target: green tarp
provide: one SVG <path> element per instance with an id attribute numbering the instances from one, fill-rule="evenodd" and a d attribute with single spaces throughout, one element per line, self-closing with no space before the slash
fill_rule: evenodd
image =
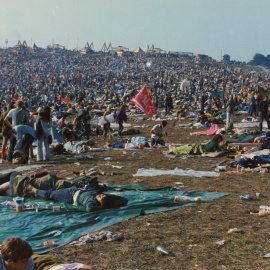
<path id="1" fill-rule="evenodd" d="M 114 194 L 126 197 L 129 201 L 127 206 L 121 208 L 104 210 L 90 213 L 85 212 L 83 207 L 76 207 L 70 204 L 57 204 L 66 207 L 60 211 L 45 210 L 37 212 L 34 210 L 30 211 L 28 210 L 18 213 L 13 209 L 6 206 L 0 208 L 0 224 L 1 228 L 0 243 L 7 237 L 14 236 L 21 237 L 29 242 L 36 253 L 41 254 L 55 247 L 43 247 L 44 241 L 51 240 L 55 241 L 60 247 L 86 234 L 90 233 L 143 214 L 147 214 L 162 211 L 166 211 L 193 204 L 198 202 L 174 202 L 174 196 L 185 195 L 185 192 L 172 188 L 168 188 L 148 189 L 140 185 L 124 186 L 117 186 L 107 185 L 110 187 L 119 187 L 124 188 L 124 192 L 109 192 Z M 229 194 L 228 193 L 208 192 L 200 192 L 189 195 L 194 197 L 201 196 L 203 202 L 221 197 Z M 24 202 L 32 204 L 38 202 L 43 207 L 52 202 L 50 201 L 29 198 Z M 0 203 L 7 201 L 11 201 L 10 197 L 0 197 Z"/>

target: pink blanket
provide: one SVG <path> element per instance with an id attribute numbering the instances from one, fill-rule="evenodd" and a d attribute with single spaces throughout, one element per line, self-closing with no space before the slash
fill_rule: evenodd
<path id="1" fill-rule="evenodd" d="M 221 129 L 217 124 L 213 124 L 209 130 L 205 131 L 194 132 L 189 135 L 206 135 L 210 136 L 208 135 L 213 135 L 215 134 L 217 130 Z"/>

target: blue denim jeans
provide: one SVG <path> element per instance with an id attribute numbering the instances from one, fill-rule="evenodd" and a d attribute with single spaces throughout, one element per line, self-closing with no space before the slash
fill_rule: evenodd
<path id="1" fill-rule="evenodd" d="M 76 190 L 78 190 L 78 188 L 74 187 L 70 187 L 72 188 L 68 188 L 60 190 L 51 190 L 53 189 L 47 190 L 39 190 L 38 188 L 36 195 L 41 198 L 49 200 L 53 200 L 65 203 L 73 203 L 73 195 Z"/>
<path id="2" fill-rule="evenodd" d="M 14 135 L 12 135 L 10 139 L 10 145 L 9 149 L 8 156 L 7 160 L 11 162 L 12 162 L 12 158 L 13 154 L 17 141 Z"/>
<path id="3" fill-rule="evenodd" d="M 260 121 L 259 128 L 261 132 L 262 130 L 262 124 L 264 119 L 266 120 L 268 127 L 269 130 L 270 128 L 269 118 L 268 111 L 266 112 L 262 112 L 261 110 L 260 115 Z"/>
<path id="4" fill-rule="evenodd" d="M 253 143 L 255 138 L 257 137 L 255 136 L 250 136 L 252 137 L 242 138 L 237 138 L 226 141 L 229 143 Z"/>
<path id="5" fill-rule="evenodd" d="M 121 136 L 121 134 L 124 128 L 122 123 L 119 123 L 118 136 Z"/>
<path id="6" fill-rule="evenodd" d="M 160 144 L 164 146 L 165 146 L 165 143 L 163 139 L 159 138 L 156 140 L 153 138 L 151 140 L 151 146 L 154 146 L 156 144 Z"/>
<path id="7" fill-rule="evenodd" d="M 85 136 L 88 141 L 89 139 L 91 128 L 90 124 L 85 124 L 84 129 L 84 130 L 79 136 L 80 139 L 82 136 Z"/>

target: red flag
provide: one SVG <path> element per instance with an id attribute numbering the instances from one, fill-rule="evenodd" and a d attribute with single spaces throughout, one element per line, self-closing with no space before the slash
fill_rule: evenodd
<path id="1" fill-rule="evenodd" d="M 65 98 L 61 98 L 61 101 L 66 103 L 71 104 L 74 102 L 70 100 Z"/>
<path id="2" fill-rule="evenodd" d="M 145 85 L 135 97 L 132 101 L 132 104 L 134 104 L 141 110 L 149 117 L 152 118 L 155 113 L 156 113 L 156 109 L 149 95 L 147 90 L 146 85 Z"/>

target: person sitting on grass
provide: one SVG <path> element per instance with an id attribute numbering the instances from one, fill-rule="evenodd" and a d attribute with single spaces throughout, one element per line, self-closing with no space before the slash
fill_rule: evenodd
<path id="1" fill-rule="evenodd" d="M 75 187 L 67 188 L 60 190 L 52 190 L 54 189 L 47 190 L 43 190 L 37 189 L 31 185 L 28 181 L 25 181 L 25 187 L 24 192 L 25 196 L 33 197 L 37 197 L 49 200 L 53 200 L 64 203 L 70 203 L 75 205 L 81 205 L 85 207 L 87 212 L 91 212 L 106 209 L 113 208 L 126 205 L 128 201 L 126 198 L 120 196 L 108 194 L 104 194 L 99 190 L 94 189 L 86 190 L 82 190 Z"/>
<path id="2" fill-rule="evenodd" d="M 162 138 L 165 133 L 165 128 L 167 125 L 167 121 L 165 120 L 163 120 L 161 124 L 156 125 L 152 128 L 150 132 L 151 134 L 151 146 L 153 147 L 159 144 L 162 144 L 160 145 L 165 146 L 165 143 L 163 139 Z"/>
<path id="3" fill-rule="evenodd" d="M 44 259 L 44 255 L 33 254 L 33 251 L 30 245 L 24 240 L 18 237 L 10 237 L 5 239 L 2 243 L 1 247 L 0 262 L 0 269 L 3 270 L 45 270 L 39 266 L 43 263 L 45 265 L 47 270 L 55 270 L 59 269 L 64 270 L 77 270 L 81 269 L 94 270 L 94 268 L 90 266 L 79 263 L 67 264 L 63 264 L 52 256 L 46 254 L 46 263 Z"/>
<path id="4" fill-rule="evenodd" d="M 165 152 L 162 153 L 166 154 L 187 155 L 202 155 L 200 154 L 215 152 L 219 150 L 219 144 L 222 142 L 223 138 L 221 135 L 214 135 L 214 137 L 206 144 L 197 143 L 189 145 L 185 145 L 178 147 L 176 147 L 172 148 Z"/>
<path id="5" fill-rule="evenodd" d="M 197 117 L 197 122 L 199 122 L 206 127 L 209 127 L 210 125 L 208 118 L 203 111 L 199 111 Z"/>

